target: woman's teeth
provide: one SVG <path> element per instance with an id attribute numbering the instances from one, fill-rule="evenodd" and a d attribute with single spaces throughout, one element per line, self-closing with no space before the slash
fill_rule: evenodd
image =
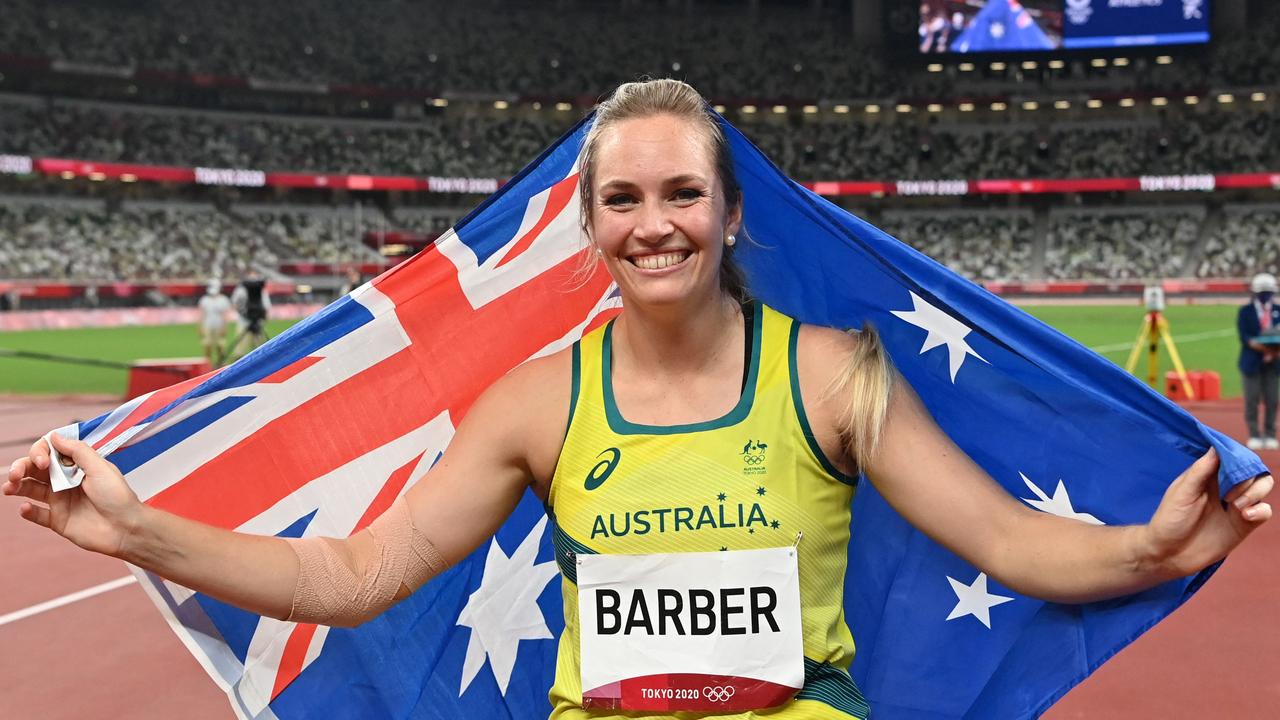
<path id="1" fill-rule="evenodd" d="M 638 267 L 642 269 L 654 270 L 661 269 L 678 264 L 687 257 L 687 253 L 681 252 L 676 252 L 664 254 L 642 256 L 633 258 L 632 262 Z"/>

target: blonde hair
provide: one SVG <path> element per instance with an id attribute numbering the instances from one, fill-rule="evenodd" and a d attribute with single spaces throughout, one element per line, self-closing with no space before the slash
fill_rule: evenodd
<path id="1" fill-rule="evenodd" d="M 865 470 L 868 462 L 875 454 L 881 438 L 895 381 L 896 373 L 875 328 L 867 322 L 860 331 L 849 331 L 858 341 L 855 348 L 849 355 L 840 374 L 832 380 L 823 397 L 835 402 L 838 409 L 838 430 L 843 446 L 854 460 L 859 471 Z"/>
<path id="2" fill-rule="evenodd" d="M 706 135 L 711 149 L 716 173 L 726 200 L 726 210 L 742 205 L 742 191 L 736 177 L 732 155 L 725 135 L 714 112 L 700 94 L 688 84 L 674 79 L 652 79 L 621 84 L 610 97 L 597 105 L 593 124 L 584 141 L 580 157 L 579 193 L 581 202 L 581 226 L 585 235 L 590 237 L 592 227 L 591 214 L 594 203 L 594 183 L 599 140 L 609 128 L 625 120 L 667 115 L 686 120 Z M 732 257 L 734 247 L 725 245 L 719 272 L 722 291 L 741 304 L 750 300 L 744 276 Z"/>

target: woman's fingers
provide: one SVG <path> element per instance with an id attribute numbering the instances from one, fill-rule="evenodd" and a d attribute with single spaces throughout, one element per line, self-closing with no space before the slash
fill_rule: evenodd
<path id="1" fill-rule="evenodd" d="M 1270 518 L 1270 505 L 1262 501 L 1267 497 L 1274 487 L 1274 478 L 1270 475 L 1263 475 L 1237 486 L 1229 495 L 1227 499 L 1235 509 L 1239 511 L 1244 519 L 1251 522 L 1260 522 Z"/>
<path id="2" fill-rule="evenodd" d="M 19 509 L 19 513 L 21 517 L 29 521 L 46 528 L 50 528 L 51 517 L 49 508 L 31 503 L 24 503 Z"/>
<path id="3" fill-rule="evenodd" d="M 47 471 L 49 464 L 49 448 L 43 437 L 34 443 L 31 447 L 28 454 L 28 458 L 37 469 L 43 471 Z"/>
<path id="4" fill-rule="evenodd" d="M 1246 521 L 1256 524 L 1264 522 L 1270 519 L 1272 515 L 1272 509 L 1269 503 L 1263 502 L 1259 502 L 1242 511 L 1242 515 Z"/>
<path id="5" fill-rule="evenodd" d="M 68 439 L 55 432 L 49 435 L 54 445 L 54 449 L 62 456 L 64 464 L 77 466 L 87 474 L 96 471 L 113 471 L 114 467 L 85 442 L 78 440 Z"/>
<path id="6" fill-rule="evenodd" d="M 48 504 L 50 489 L 47 484 L 30 477 L 26 477 L 17 481 L 7 480 L 0 488 L 5 495 L 15 495 Z"/>
<path id="7" fill-rule="evenodd" d="M 1174 481 L 1166 492 L 1166 497 L 1172 496 L 1178 506 L 1186 506 L 1194 504 L 1199 501 L 1212 480 L 1216 478 L 1219 462 L 1215 448 L 1211 448 L 1190 466 Z"/>

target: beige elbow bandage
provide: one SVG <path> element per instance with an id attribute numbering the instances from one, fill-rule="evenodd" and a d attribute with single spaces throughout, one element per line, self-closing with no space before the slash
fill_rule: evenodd
<path id="1" fill-rule="evenodd" d="M 429 539 L 413 525 L 407 502 L 402 496 L 363 531 L 369 534 L 373 545 L 364 563 L 350 559 L 339 540 L 319 537 L 288 540 L 299 559 L 299 572 L 289 621 L 341 626 L 352 626 L 374 617 L 391 605 L 402 586 L 411 592 L 445 569 L 447 564 Z"/>

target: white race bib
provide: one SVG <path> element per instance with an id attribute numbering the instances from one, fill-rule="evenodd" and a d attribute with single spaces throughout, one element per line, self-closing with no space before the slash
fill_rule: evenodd
<path id="1" fill-rule="evenodd" d="M 580 644 L 583 708 L 646 711 L 742 712 L 786 703 L 804 684 L 803 642 L 796 547 L 755 550 L 643 555 L 577 555 Z"/>

